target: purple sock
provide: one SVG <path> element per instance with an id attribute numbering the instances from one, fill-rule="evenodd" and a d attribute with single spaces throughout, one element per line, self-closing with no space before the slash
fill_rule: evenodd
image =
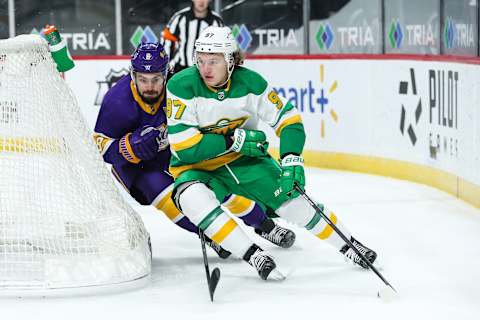
<path id="1" fill-rule="evenodd" d="M 239 218 L 243 220 L 248 226 L 251 226 L 257 229 L 261 229 L 261 226 L 263 222 L 267 219 L 267 217 L 265 213 L 258 204 L 255 204 L 255 205 L 251 211 L 251 212 L 244 216 L 240 217 Z"/>
<path id="2" fill-rule="evenodd" d="M 182 228 L 188 231 L 198 234 L 198 228 L 185 216 L 179 220 L 176 224 L 177 225 Z"/>

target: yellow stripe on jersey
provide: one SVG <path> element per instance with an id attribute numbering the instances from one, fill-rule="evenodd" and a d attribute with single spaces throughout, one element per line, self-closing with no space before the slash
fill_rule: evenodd
<path id="1" fill-rule="evenodd" d="M 188 170 L 199 169 L 201 170 L 212 171 L 220 167 L 236 160 L 243 155 L 240 153 L 234 152 L 230 152 L 222 156 L 207 160 L 202 161 L 192 164 L 188 164 L 183 166 L 175 167 L 170 167 L 169 170 L 174 178 L 178 178 L 179 175 Z"/>
<path id="2" fill-rule="evenodd" d="M 225 205 L 232 214 L 238 215 L 243 213 L 251 207 L 253 201 L 249 199 L 236 195 L 232 195 L 233 199 L 226 204 Z"/>
<path id="3" fill-rule="evenodd" d="M 332 234 L 333 230 L 333 229 L 328 223 L 323 230 L 319 233 L 316 236 L 321 239 L 324 240 L 328 238 Z M 336 225 L 337 221 L 337 218 L 335 214 L 331 213 L 329 218 L 334 225 Z"/>
<path id="4" fill-rule="evenodd" d="M 220 229 L 219 231 L 214 234 L 211 238 L 212 240 L 218 244 L 221 244 L 226 237 L 237 227 L 237 223 L 232 219 L 229 219 Z"/>
<path id="5" fill-rule="evenodd" d="M 172 199 L 171 198 L 172 192 L 170 192 L 166 195 L 165 195 L 155 207 L 160 210 L 164 212 L 169 219 L 175 222 L 178 220 L 179 216 L 183 215 L 175 205 Z"/>
<path id="6" fill-rule="evenodd" d="M 278 127 L 275 132 L 277 136 L 280 136 L 281 132 L 286 126 L 297 123 L 301 123 L 302 121 L 301 116 L 298 114 L 296 114 L 289 118 L 288 118 L 281 123 Z"/>
<path id="7" fill-rule="evenodd" d="M 224 165 L 234 161 L 241 157 L 242 154 L 234 152 L 230 152 L 230 153 L 211 159 L 206 160 L 193 164 L 186 165 L 175 167 L 170 166 L 169 170 L 173 177 L 176 178 L 182 173 L 188 170 L 197 169 L 209 171 L 212 171 Z"/>
<path id="8" fill-rule="evenodd" d="M 193 136 L 181 142 L 173 144 L 171 144 L 171 146 L 175 151 L 179 151 L 190 148 L 191 147 L 197 144 L 202 140 L 203 136 L 204 135 L 199 132 Z"/>

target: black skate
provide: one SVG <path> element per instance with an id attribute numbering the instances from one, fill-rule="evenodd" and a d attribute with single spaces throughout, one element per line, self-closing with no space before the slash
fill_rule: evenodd
<path id="1" fill-rule="evenodd" d="M 256 233 L 265 239 L 280 247 L 285 248 L 290 248 L 294 244 L 296 236 L 294 232 L 288 229 L 282 227 L 276 224 L 275 226 L 269 233 L 261 231 L 260 229 L 255 229 Z"/>
<path id="2" fill-rule="evenodd" d="M 218 244 L 209 238 L 210 237 L 205 236 L 205 242 L 210 248 L 214 250 L 221 259 L 227 259 L 231 254 L 231 252 L 226 250 L 223 248 Z"/>
<path id="3" fill-rule="evenodd" d="M 359 252 L 363 254 L 368 261 L 373 264 L 377 257 L 376 252 L 369 248 L 364 245 L 355 239 L 352 236 L 350 240 L 354 246 Z M 351 260 L 353 263 L 358 265 L 365 269 L 369 268 L 367 264 L 362 260 L 360 256 L 356 254 L 354 250 L 352 250 L 346 243 L 340 251 L 345 257 L 347 259 Z"/>
<path id="4" fill-rule="evenodd" d="M 252 245 L 245 255 L 244 259 L 251 265 L 255 267 L 260 277 L 264 280 L 271 279 L 278 280 L 282 280 L 285 278 L 276 268 L 276 264 L 271 256 L 269 255 L 256 245 Z M 247 259 L 246 259 L 249 254 L 251 256 Z"/>

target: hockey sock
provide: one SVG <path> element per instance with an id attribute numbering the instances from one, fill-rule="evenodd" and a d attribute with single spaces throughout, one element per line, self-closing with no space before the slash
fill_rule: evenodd
<path id="1" fill-rule="evenodd" d="M 177 192 L 177 201 L 183 212 L 191 221 L 204 231 L 205 235 L 224 248 L 241 258 L 253 243 L 242 229 L 238 227 L 237 223 L 227 214 L 223 211 L 218 200 L 217 200 L 214 192 L 202 183 L 194 183 L 186 186 L 183 190 Z"/>
<path id="2" fill-rule="evenodd" d="M 178 226 L 190 232 L 192 232 L 198 234 L 198 227 L 193 224 L 187 217 L 183 216 L 180 220 L 175 223 Z"/>
<path id="3" fill-rule="evenodd" d="M 307 201 L 301 197 L 297 197 L 285 203 L 275 211 L 279 216 L 302 227 L 304 227 L 318 238 L 327 242 L 339 250 L 342 248 L 345 243 L 343 240 L 312 206 Z M 346 229 L 333 212 L 329 210 L 319 203 L 318 205 L 323 212 L 331 221 L 347 238 L 351 237 L 350 232 Z"/>
<path id="4" fill-rule="evenodd" d="M 209 213 L 199 222 L 198 227 L 203 230 L 206 235 L 216 243 L 220 245 L 224 248 L 238 256 L 242 257 L 250 246 L 252 242 L 247 236 L 242 229 L 238 227 L 237 223 L 224 212 L 220 206 Z"/>
<path id="5" fill-rule="evenodd" d="M 260 230 L 267 232 L 261 227 L 264 222 L 269 220 L 264 212 L 260 206 L 253 201 L 244 197 L 236 195 L 230 195 L 223 204 L 230 212 L 241 219 L 248 225 Z M 273 229 L 274 225 L 272 220 L 273 226 L 269 229 Z"/>
<path id="6" fill-rule="evenodd" d="M 198 233 L 198 229 L 175 205 L 171 197 L 171 191 L 163 195 L 162 194 L 157 197 L 152 204 L 159 210 L 163 212 L 170 220 L 178 226 L 190 232 Z"/>
<path id="7" fill-rule="evenodd" d="M 305 227 L 308 230 L 317 237 L 322 240 L 325 240 L 339 250 L 346 244 L 343 240 L 333 229 L 319 213 L 315 212 L 311 220 Z M 347 228 L 342 224 L 334 213 L 326 208 L 322 205 L 318 205 L 323 211 L 324 213 L 337 228 L 349 239 L 351 238 L 351 235 Z"/>

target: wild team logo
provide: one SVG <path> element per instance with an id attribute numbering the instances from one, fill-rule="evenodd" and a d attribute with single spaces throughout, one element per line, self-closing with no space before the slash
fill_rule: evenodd
<path id="1" fill-rule="evenodd" d="M 203 133 L 209 133 L 220 134 L 225 135 L 233 131 L 237 128 L 239 128 L 248 120 L 248 116 L 247 116 L 232 120 L 228 119 L 221 119 L 214 125 L 208 126 L 201 129 L 202 134 Z"/>
<path id="2" fill-rule="evenodd" d="M 128 69 L 123 68 L 122 70 L 116 71 L 112 69 L 110 71 L 107 76 L 106 76 L 104 81 L 97 81 L 98 87 L 97 95 L 93 104 L 97 106 L 101 104 L 106 93 L 112 86 L 116 84 L 117 81 L 125 75 L 129 73 Z"/>
<path id="3" fill-rule="evenodd" d="M 414 121 L 406 124 L 407 115 L 408 115 L 407 109 L 403 104 L 401 105 L 400 128 L 401 134 L 404 135 L 406 126 L 407 126 L 406 131 L 413 147 L 416 144 L 417 138 L 416 134 L 414 130 L 414 126 L 417 127 L 422 112 L 422 108 L 421 97 L 418 97 L 418 101 L 415 108 L 414 115 Z M 410 83 L 407 81 L 400 81 L 399 86 L 399 95 L 409 95 L 408 90 L 410 84 L 411 89 L 411 93 L 416 101 L 417 91 L 415 73 L 414 69 L 410 67 Z"/>

